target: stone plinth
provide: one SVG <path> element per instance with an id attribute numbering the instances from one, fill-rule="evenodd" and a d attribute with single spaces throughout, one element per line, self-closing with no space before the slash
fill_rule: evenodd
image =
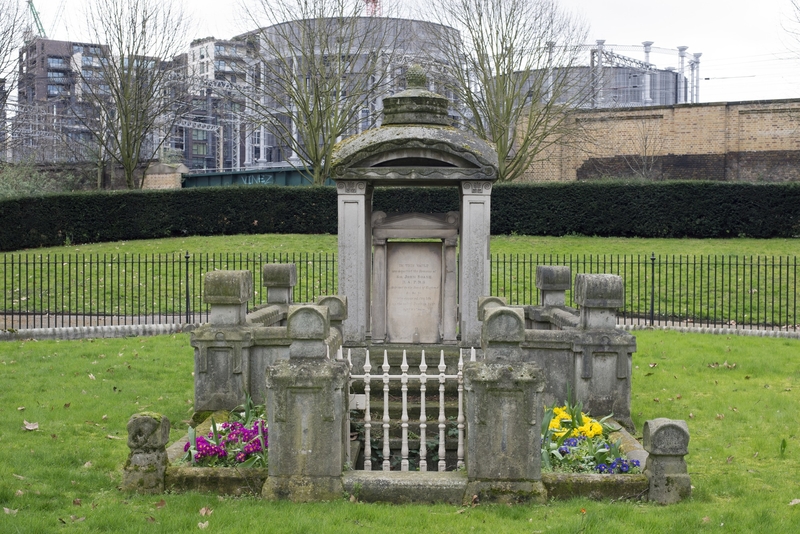
<path id="1" fill-rule="evenodd" d="M 543 502 L 547 497 L 541 478 L 541 422 L 542 412 L 541 395 L 544 385 L 540 369 L 534 364 L 515 361 L 494 363 L 470 362 L 464 366 L 464 375 L 466 398 L 468 495 L 477 495 L 481 501 Z"/>
<path id="2" fill-rule="evenodd" d="M 168 418 L 159 414 L 151 413 L 140 413 L 132 415 L 127 425 L 128 437 L 129 455 L 123 470 L 122 489 L 128 491 L 135 491 L 141 493 L 160 493 L 164 491 L 165 473 L 169 462 L 166 450 L 166 445 L 169 439 L 169 430 L 170 426 Z"/>
<path id="3" fill-rule="evenodd" d="M 244 402 L 247 394 L 251 392 L 250 375 L 250 350 L 253 345 L 252 331 L 246 325 L 218 325 L 208 324 L 195 329 L 191 334 L 190 342 L 194 349 L 195 411 L 204 411 L 229 410 Z"/>
<path id="4" fill-rule="evenodd" d="M 269 476 L 263 490 L 263 497 L 270 499 L 287 499 L 298 502 L 341 499 L 343 488 L 341 478 L 349 435 L 345 430 L 347 370 L 345 363 L 322 359 L 301 358 L 278 362 L 267 370 L 268 401 L 268 423 L 270 431 Z"/>

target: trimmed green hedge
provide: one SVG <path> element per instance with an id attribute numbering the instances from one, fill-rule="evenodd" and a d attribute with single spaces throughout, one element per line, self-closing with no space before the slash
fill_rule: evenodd
<path id="1" fill-rule="evenodd" d="M 744 236 L 763 238 L 800 236 L 800 184 L 752 184 L 691 181 L 654 183 L 630 182 L 581 182 L 565 184 L 520 184 L 495 186 L 492 198 L 492 234 L 559 235 L 573 234 L 632 237 L 714 238 Z M 249 186 L 243 187 L 197 188 L 163 191 L 91 192 L 0 200 L 0 250 L 7 251 L 75 243 L 114 241 L 188 235 L 227 235 L 247 233 L 337 233 L 337 201 L 334 187 L 297 187 Z M 377 188 L 374 195 L 374 211 L 439 213 L 459 210 L 458 188 Z"/>

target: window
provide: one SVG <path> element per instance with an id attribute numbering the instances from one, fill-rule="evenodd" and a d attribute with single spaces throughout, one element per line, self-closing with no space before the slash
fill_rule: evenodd
<path id="1" fill-rule="evenodd" d="M 93 64 L 93 58 L 89 56 L 83 56 L 82 59 L 82 65 L 85 66 L 92 66 Z"/>
<path id="2" fill-rule="evenodd" d="M 101 55 L 101 51 L 99 47 L 94 46 L 90 46 L 89 49 L 89 54 L 96 55 Z"/>
<path id="3" fill-rule="evenodd" d="M 58 83 L 59 82 L 66 82 L 66 77 L 65 73 L 57 71 L 48 71 L 47 76 L 49 81 Z"/>
<path id="4" fill-rule="evenodd" d="M 196 129 L 192 129 L 192 139 L 196 141 L 206 141 L 208 137 L 208 131 Z"/>
<path id="5" fill-rule="evenodd" d="M 47 57 L 48 67 L 55 68 L 64 68 L 69 67 L 65 59 L 61 57 Z"/>
<path id="6" fill-rule="evenodd" d="M 93 77 L 93 71 L 88 69 L 82 69 L 81 73 L 84 78 L 88 79 Z"/>
<path id="7" fill-rule="evenodd" d="M 361 131 L 365 131 L 365 130 L 369 129 L 369 110 L 367 109 L 362 109 L 361 112 Z"/>
<path id="8" fill-rule="evenodd" d="M 224 55 L 225 53 L 225 49 L 224 45 L 215 45 L 215 54 L 218 55 Z"/>
<path id="9" fill-rule="evenodd" d="M 195 155 L 207 155 L 208 153 L 208 146 L 204 143 L 193 143 L 192 148 L 192 154 Z"/>
<path id="10" fill-rule="evenodd" d="M 66 86 L 62 85 L 57 85 L 47 85 L 47 92 L 48 96 L 56 96 L 61 95 L 67 93 Z"/>
<path id="11" fill-rule="evenodd" d="M 83 52 L 83 46 L 73 44 L 73 54 L 78 54 Z"/>

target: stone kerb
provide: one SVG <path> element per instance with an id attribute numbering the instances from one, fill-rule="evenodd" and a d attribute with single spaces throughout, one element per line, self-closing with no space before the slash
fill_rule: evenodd
<path id="1" fill-rule="evenodd" d="M 252 272 L 245 270 L 236 270 L 232 271 L 213 271 L 206 274 L 204 278 L 204 302 L 211 305 L 209 323 L 217 325 L 231 325 L 245 323 L 247 313 L 247 302 L 253 297 L 253 287 Z"/>
<path id="2" fill-rule="evenodd" d="M 132 415 L 127 424 L 129 455 L 124 467 L 121 488 L 127 491 L 135 491 L 141 493 L 162 493 L 164 489 L 165 474 L 169 462 L 166 448 L 169 438 L 170 423 L 167 417 L 159 414 L 145 412 Z"/>
<path id="3" fill-rule="evenodd" d="M 691 482 L 684 456 L 688 454 L 689 432 L 687 423 L 683 420 L 673 420 L 665 418 L 659 418 L 645 422 L 643 433 L 643 447 L 649 453 L 645 466 L 644 472 L 649 482 L 648 500 L 663 504 L 671 504 L 691 496 Z"/>
<path id="4" fill-rule="evenodd" d="M 578 274 L 575 278 L 575 301 L 580 307 L 580 327 L 584 329 L 616 329 L 616 311 L 624 305 L 624 291 L 621 276 L 607 274 Z"/>

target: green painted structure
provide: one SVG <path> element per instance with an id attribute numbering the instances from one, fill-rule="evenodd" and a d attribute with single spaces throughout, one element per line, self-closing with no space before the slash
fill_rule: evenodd
<path id="1" fill-rule="evenodd" d="M 291 186 L 299 186 L 312 185 L 311 176 L 307 173 L 290 166 L 274 167 L 236 171 L 189 173 L 182 174 L 182 188 L 226 186 L 268 185 Z M 335 185 L 329 177 L 323 185 Z"/>

